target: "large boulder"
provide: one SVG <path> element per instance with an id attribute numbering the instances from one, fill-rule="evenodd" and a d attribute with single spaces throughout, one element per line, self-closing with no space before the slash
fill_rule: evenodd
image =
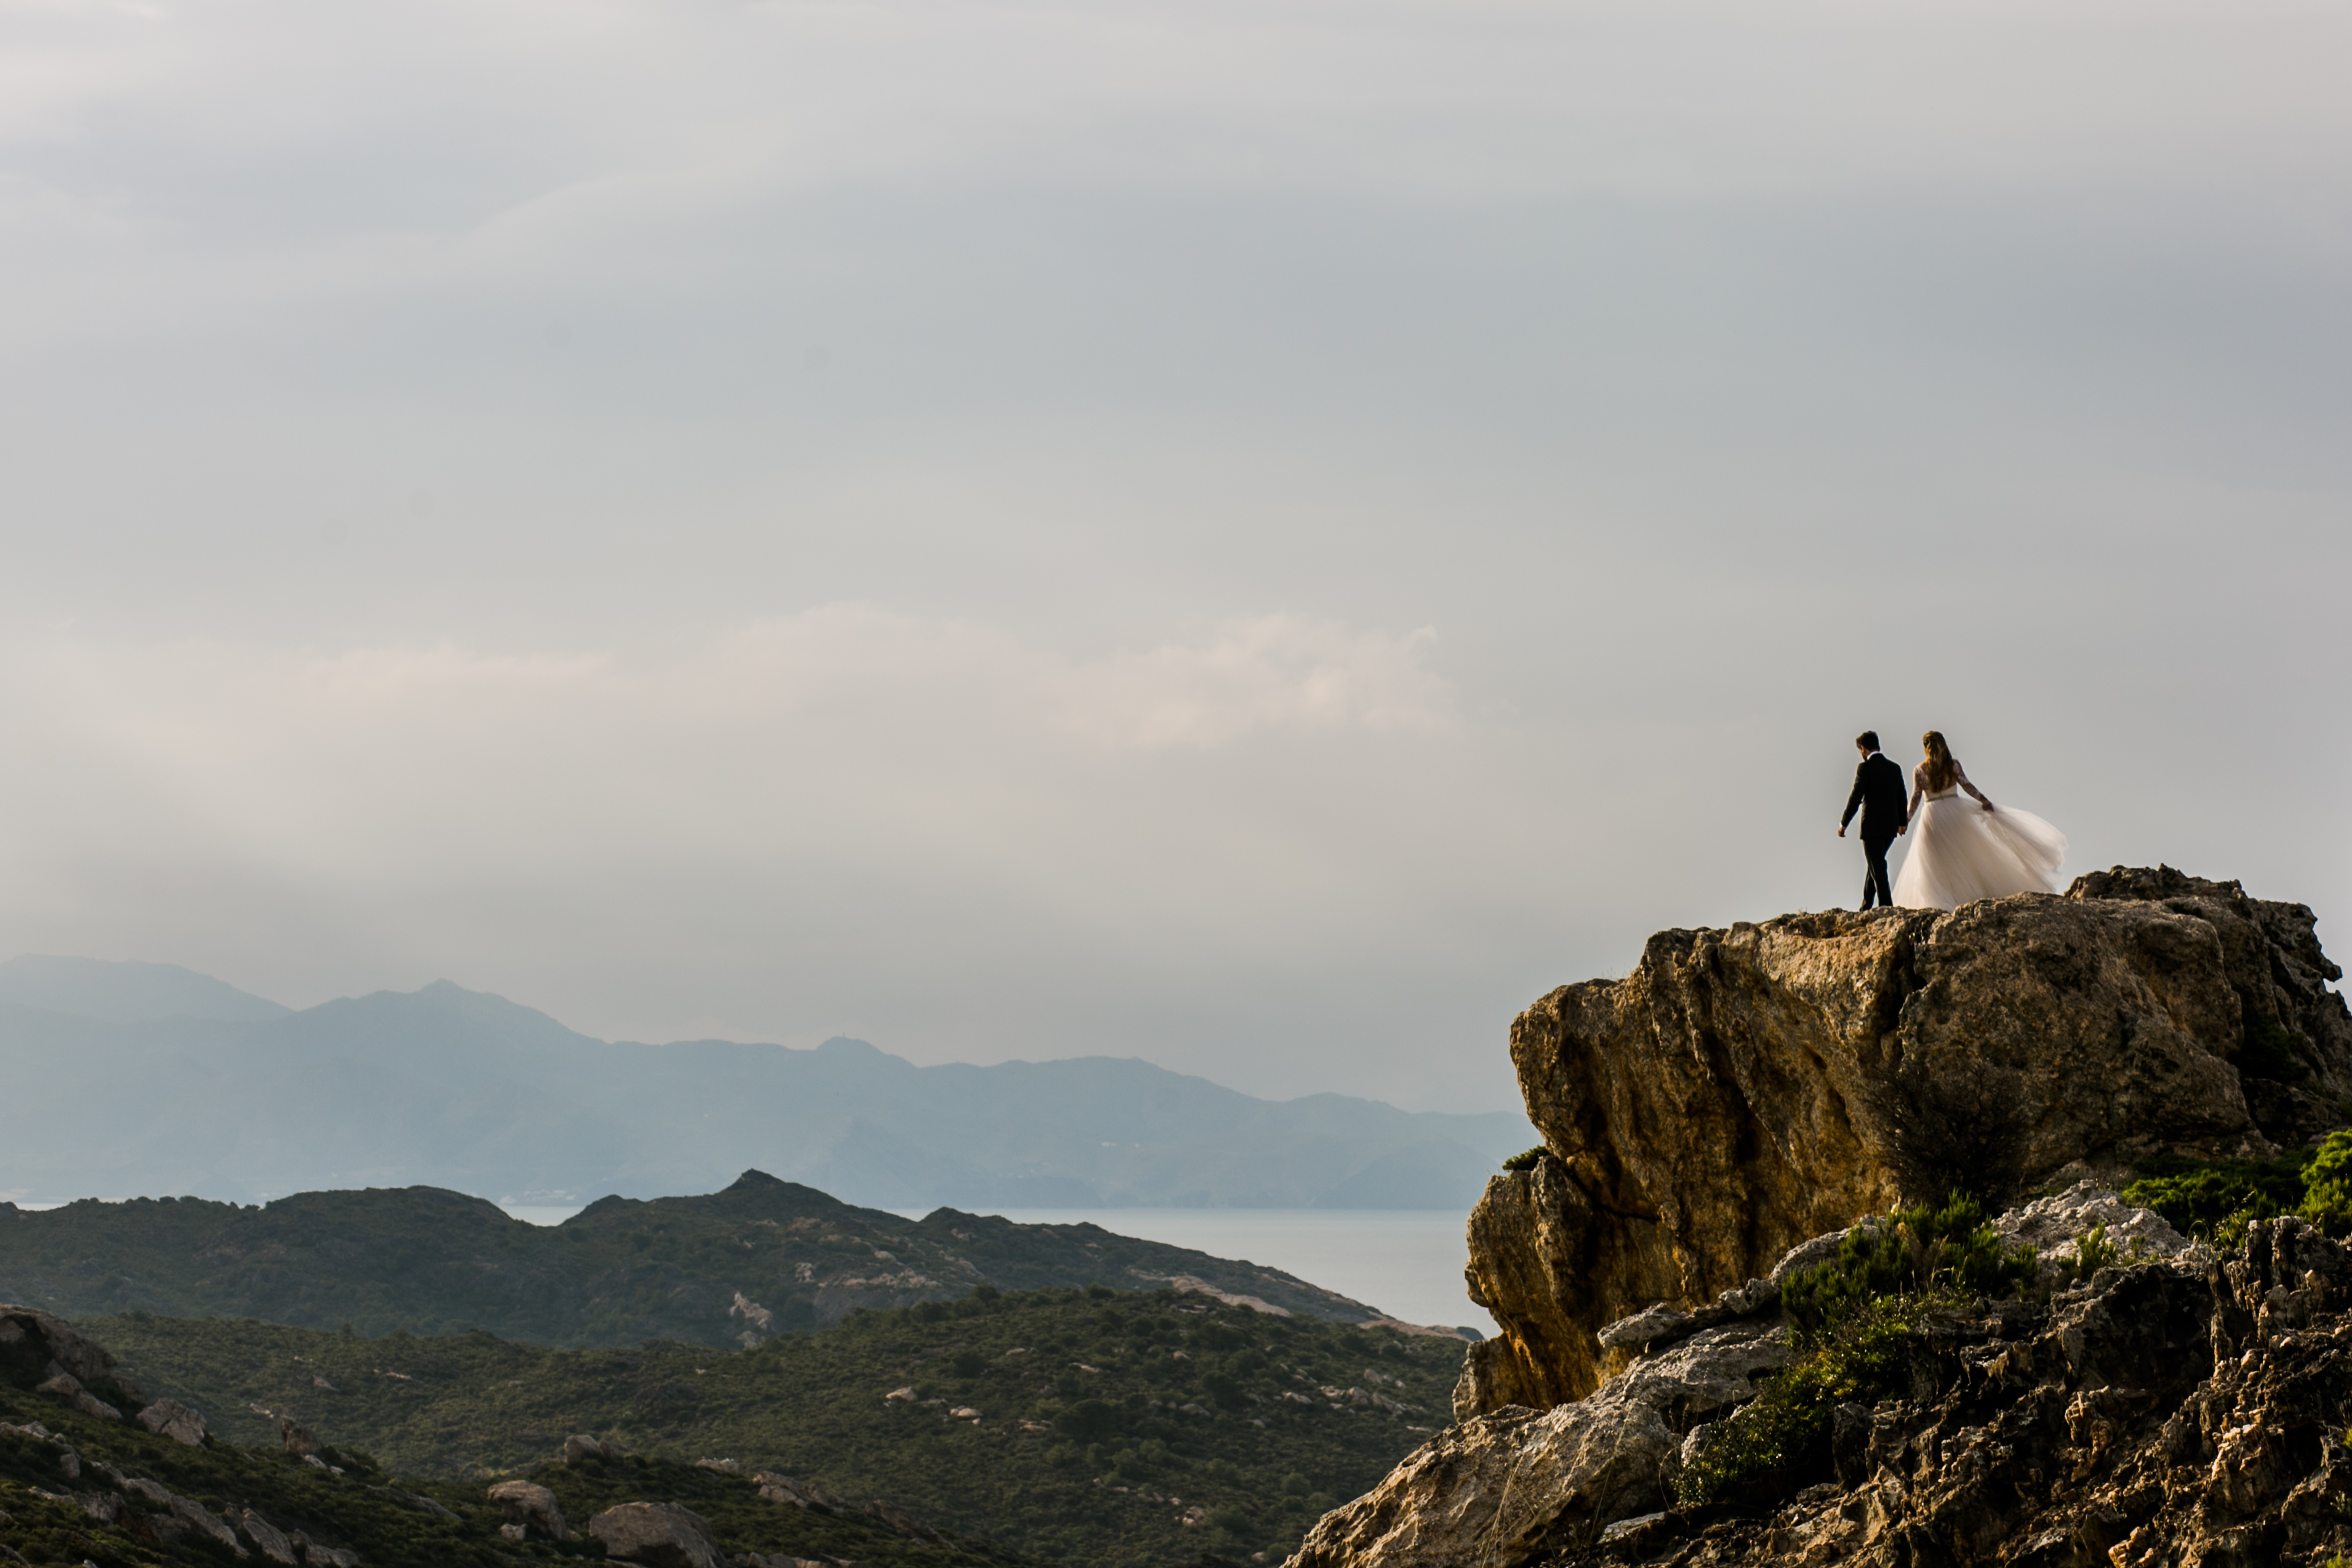
<path id="1" fill-rule="evenodd" d="M 135 1408 L 146 1403 L 143 1392 L 129 1375 L 119 1370 L 113 1355 L 48 1312 L 19 1304 L 0 1304 L 0 1369 L 12 1370 L 24 1382 L 56 1384 L 58 1391 L 69 1400 L 88 1391 L 95 1401 L 108 1399 Z"/>
<path id="2" fill-rule="evenodd" d="M 1561 987 L 1522 1014 L 1512 1028 L 1511 1054 L 1545 1152 L 1527 1168 L 1495 1177 L 1469 1221 L 1469 1290 L 1503 1332 L 1474 1350 L 1456 1406 L 1465 1417 L 1514 1405 L 1543 1409 L 1592 1392 L 1613 1364 L 1596 1331 L 1656 1301 L 1690 1309 L 1760 1275 L 1790 1248 L 1900 1204 L 1964 1186 L 1995 1198 L 2090 1176 L 2116 1181 L 2154 1155 L 2259 1155 L 2308 1139 L 2341 1119 L 2336 1104 L 2352 1091 L 2352 1024 L 2305 906 L 2250 899 L 2237 884 L 2120 867 L 2079 879 L 2065 896 L 2028 894 L 1940 911 L 1803 914 L 1720 930 L 1660 932 L 1628 977 Z"/>
<path id="3" fill-rule="evenodd" d="M 1779 1315 L 1779 1293 L 1761 1283 L 1727 1294 L 1700 1312 L 1651 1310 L 1610 1326 L 1601 1336 L 1633 1356 L 1623 1371 L 1591 1397 L 1541 1413 L 1517 1405 L 1469 1416 L 1423 1446 L 1370 1493 L 1326 1515 L 1309 1533 L 1292 1568 L 1454 1568 L 1463 1563 L 1512 1564 L 1592 1537 L 1613 1523 L 1664 1505 L 1685 1437 L 1693 1428 L 1755 1397 L 1759 1379 L 1788 1364 L 1791 1351 Z"/>
<path id="4" fill-rule="evenodd" d="M 99 1419 L 118 1420 L 121 1419 L 120 1410 L 92 1395 L 69 1373 L 58 1371 L 36 1386 L 35 1392 L 47 1395 L 68 1403 L 84 1414 Z"/>
<path id="5" fill-rule="evenodd" d="M 707 1521 L 691 1511 L 676 1503 L 630 1502 L 604 1511 L 588 1521 L 587 1531 L 604 1543 L 609 1557 L 650 1564 L 655 1568 L 725 1568 L 725 1562 Z"/>
<path id="6" fill-rule="evenodd" d="M 493 1484 L 488 1490 L 488 1499 L 497 1505 L 509 1523 L 532 1530 L 555 1542 L 568 1542 L 572 1538 L 554 1491 L 544 1486 L 520 1479 L 509 1479 Z"/>
<path id="7" fill-rule="evenodd" d="M 1659 1505 L 1662 1469 L 1679 1442 L 1659 1412 L 1646 1404 L 1605 1394 L 1543 1413 L 1513 1406 L 1449 1427 L 1402 1462 L 1371 1492 L 1322 1517 L 1290 1560 L 1291 1568 L 1456 1568 L 1468 1563 L 1518 1563 L 1565 1534 L 1603 1525 Z"/>
<path id="8" fill-rule="evenodd" d="M 289 1537 L 258 1513 L 247 1509 L 231 1511 L 237 1528 L 266 1561 L 295 1568 L 300 1559 Z"/>
<path id="9" fill-rule="evenodd" d="M 203 1446 L 206 1436 L 206 1427 L 200 1412 L 169 1398 L 157 1401 L 139 1412 L 136 1420 L 148 1431 L 188 1446 Z"/>

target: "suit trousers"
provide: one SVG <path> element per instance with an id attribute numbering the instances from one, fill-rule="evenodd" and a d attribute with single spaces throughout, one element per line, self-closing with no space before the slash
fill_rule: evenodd
<path id="1" fill-rule="evenodd" d="M 1894 834 L 1884 837 L 1864 836 L 1863 841 L 1866 861 L 1865 883 L 1860 908 L 1866 911 L 1873 907 L 1874 898 L 1879 905 L 1892 908 L 1894 904 L 1886 857 L 1894 841 Z"/>

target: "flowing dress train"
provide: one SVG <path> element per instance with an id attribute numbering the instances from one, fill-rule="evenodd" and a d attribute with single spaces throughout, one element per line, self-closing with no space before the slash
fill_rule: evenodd
<path id="1" fill-rule="evenodd" d="M 1907 853 L 1892 892 L 1897 906 L 1951 909 L 1967 903 L 2027 892 L 2057 893 L 2063 888 L 2057 874 L 2067 850 L 2067 837 L 2048 821 L 2027 812 L 2000 807 L 1988 811 L 1975 800 L 1962 796 L 1957 784 L 1927 799 L 1906 831 Z"/>

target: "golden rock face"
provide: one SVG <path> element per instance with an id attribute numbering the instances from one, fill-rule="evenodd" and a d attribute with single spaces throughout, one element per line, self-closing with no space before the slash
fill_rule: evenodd
<path id="1" fill-rule="evenodd" d="M 2120 867 L 2079 879 L 2065 896 L 2027 894 L 1939 911 L 1804 914 L 1718 930 L 1660 932 L 1628 977 L 1561 987 L 1515 1020 L 1510 1045 L 1525 1101 L 1548 1152 L 1528 1169 L 1497 1176 L 1469 1218 L 1468 1286 L 1503 1331 L 1475 1352 L 1455 1399 L 1461 1419 L 1516 1405 L 1542 1409 L 1591 1394 L 1612 1368 L 1595 1332 L 1659 1301 L 1692 1309 L 1764 1273 L 1793 1245 L 1903 1203 L 1968 1189 L 1997 1207 L 2024 1191 L 2091 1175 L 2117 1180 L 2156 1154 L 2257 1156 L 2343 1122 L 2339 1104 L 2352 1090 L 2352 1027 L 2305 906 L 2249 899 L 2237 884 Z"/>

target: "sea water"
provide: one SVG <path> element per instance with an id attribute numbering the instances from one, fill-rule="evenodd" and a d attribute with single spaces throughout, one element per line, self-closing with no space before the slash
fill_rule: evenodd
<path id="1" fill-rule="evenodd" d="M 1422 1324 L 1472 1327 L 1484 1335 L 1495 1332 L 1491 1319 L 1467 1299 L 1463 1275 L 1466 1256 L 1464 1213 L 1441 1210 L 1129 1208 L 1101 1209 L 1003 1209 L 1003 1217 L 1020 1223 L 1094 1224 L 1107 1230 L 1272 1267 L 1370 1305 L 1396 1319 Z"/>

